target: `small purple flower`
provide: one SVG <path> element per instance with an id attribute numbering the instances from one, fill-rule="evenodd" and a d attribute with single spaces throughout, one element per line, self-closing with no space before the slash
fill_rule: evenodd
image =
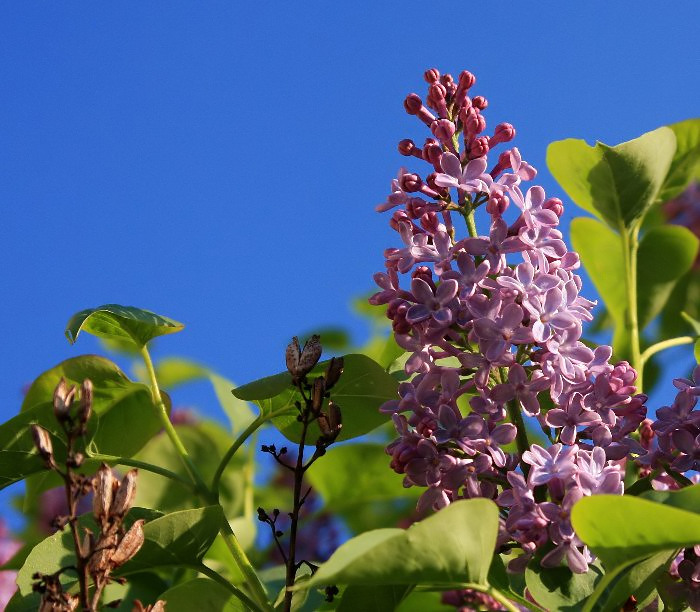
<path id="1" fill-rule="evenodd" d="M 529 381 L 525 369 L 519 363 L 515 363 L 510 368 L 508 374 L 508 382 L 494 386 L 490 394 L 491 399 L 501 403 L 516 399 L 518 400 L 526 413 L 530 416 L 534 416 L 540 413 L 540 406 L 536 395 L 550 386 L 550 380 L 544 376 L 536 377 Z"/>
<path id="2" fill-rule="evenodd" d="M 487 161 L 485 157 L 474 159 L 468 162 L 463 170 L 460 161 L 458 157 L 451 153 L 446 153 L 442 155 L 440 162 L 443 172 L 435 175 L 435 182 L 438 186 L 448 188 L 455 188 L 464 193 L 487 192 L 488 190 L 484 175 L 487 165 Z"/>
<path id="3" fill-rule="evenodd" d="M 505 254 L 523 250 L 523 245 L 518 237 L 509 237 L 507 223 L 501 218 L 495 218 L 491 226 L 489 238 L 479 237 L 468 238 L 463 241 L 465 250 L 472 255 L 480 256 L 484 256 L 489 263 L 492 273 L 499 273 L 505 266 Z"/>
<path id="4" fill-rule="evenodd" d="M 582 396 L 578 393 L 574 393 L 568 400 L 566 409 L 557 408 L 549 410 L 546 415 L 545 420 L 546 424 L 555 428 L 561 428 L 559 435 L 559 440 L 566 445 L 574 445 L 576 441 L 577 426 L 583 427 L 599 423 L 601 418 L 600 415 L 592 411 L 584 409 L 582 402 Z"/>
<path id="5" fill-rule="evenodd" d="M 417 303 L 410 307 L 406 315 L 407 321 L 412 325 L 430 318 L 443 327 L 447 327 L 452 323 L 453 315 L 451 308 L 459 287 L 457 281 L 450 279 L 443 281 L 434 292 L 429 284 L 420 278 L 414 278 L 410 286 Z"/>
<path id="6" fill-rule="evenodd" d="M 575 445 L 564 448 L 558 443 L 546 449 L 535 444 L 531 445 L 530 450 L 523 453 L 522 460 L 532 466 L 528 481 L 531 486 L 537 486 L 548 483 L 552 479 L 566 480 L 574 474 L 577 470 L 574 460 L 579 448 Z"/>

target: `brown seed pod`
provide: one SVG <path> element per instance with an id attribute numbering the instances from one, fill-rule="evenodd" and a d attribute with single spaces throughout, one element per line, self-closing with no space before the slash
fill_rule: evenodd
<path id="1" fill-rule="evenodd" d="M 344 361 L 343 357 L 333 357 L 330 361 L 327 367 L 325 376 L 326 380 L 326 390 L 330 390 L 338 381 L 344 369 Z"/>
<path id="2" fill-rule="evenodd" d="M 53 399 L 54 412 L 60 423 L 69 417 L 69 411 L 75 395 L 76 390 L 73 385 L 69 388 L 64 378 L 62 377 L 55 389 Z"/>
<path id="3" fill-rule="evenodd" d="M 140 549 L 143 544 L 145 538 L 143 530 L 145 519 L 138 519 L 131 527 L 124 536 L 111 557 L 111 562 L 114 568 L 122 565 L 134 557 Z"/>
<path id="4" fill-rule="evenodd" d="M 111 515 L 117 517 L 123 517 L 131 507 L 135 498 L 136 488 L 136 482 L 138 474 L 138 469 L 131 469 L 123 478 L 114 498 L 111 508 Z"/>
<path id="5" fill-rule="evenodd" d="M 53 451 L 51 439 L 49 432 L 41 426 L 35 424 L 31 426 L 31 432 L 34 444 L 38 451 L 40 456 L 42 457 L 49 467 L 55 466 L 53 459 Z"/>
<path id="6" fill-rule="evenodd" d="M 109 514 L 113 499 L 115 479 L 109 466 L 103 463 L 95 476 L 93 483 L 94 494 L 93 501 L 93 513 L 98 522 L 104 522 Z"/>

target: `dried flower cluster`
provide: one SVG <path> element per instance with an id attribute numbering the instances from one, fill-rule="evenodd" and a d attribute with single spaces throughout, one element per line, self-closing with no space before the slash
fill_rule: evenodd
<path id="1" fill-rule="evenodd" d="M 87 379 L 81 386 L 79 404 L 75 405 L 76 387 L 69 388 L 62 378 L 54 393 L 54 413 L 66 437 L 67 452 L 63 468 L 54 454 L 51 433 L 37 425 L 31 426 L 35 447 L 48 468 L 59 474 L 64 480 L 68 511 L 67 515 L 54 517 L 54 526 L 59 529 L 70 528 L 73 538 L 77 565 L 63 568 L 52 574 L 35 574 L 34 590 L 42 594 L 42 610 L 65 611 L 80 610 L 98 610 L 104 588 L 111 580 L 124 581 L 120 578 L 112 578 L 112 572 L 134 557 L 144 543 L 143 519 L 136 520 L 127 528 L 125 520 L 135 498 L 137 470 L 130 470 L 119 482 L 108 465 L 103 464 L 93 478 L 73 471 L 82 465 L 84 458 L 76 449 L 76 443 L 85 435 L 92 410 L 92 383 Z M 97 531 L 78 523 L 78 510 L 81 500 L 92 493 L 92 512 Z M 77 596 L 64 591 L 60 576 L 69 571 L 77 571 L 80 592 Z M 159 602 L 160 610 L 164 603 Z"/>
<path id="2" fill-rule="evenodd" d="M 410 353 L 404 369 L 410 379 L 400 384 L 399 397 L 382 408 L 392 415 L 400 437 L 387 447 L 393 470 L 405 475 L 405 485 L 426 487 L 418 508 L 440 508 L 457 499 L 482 496 L 495 499 L 505 512 L 499 543 L 523 551 L 509 566 L 510 571 L 521 571 L 538 550 L 548 547 L 541 564 L 556 567 L 564 558 L 574 572 L 586 572 L 592 557 L 572 529 L 568 514 L 574 502 L 586 495 L 623 492 L 621 460 L 647 452 L 632 436 L 646 416 L 645 396 L 635 392 L 636 371 L 626 362 L 610 363 L 612 349 L 604 345 L 593 350 L 581 342 L 582 324 L 591 320 L 593 303 L 580 295 L 579 255 L 568 250 L 557 227 L 564 207 L 559 199 L 547 197 L 542 186 L 525 187 L 537 174 L 514 147 L 502 152 L 489 171 L 488 157 L 497 145 L 510 142 L 516 133 L 512 125 L 502 122 L 487 136 L 484 112 L 489 102 L 482 96 L 469 97 L 476 77 L 464 70 L 457 80 L 434 69 L 424 73 L 429 87 L 425 105 L 416 93 L 405 98 L 405 109 L 428 126 L 432 134 L 420 148 L 410 139 L 399 143 L 399 152 L 430 165 L 427 177 L 401 168 L 387 200 L 376 208 L 380 211 L 394 210 L 390 225 L 399 235 L 404 246 L 385 250 L 386 271 L 374 276 L 381 290 L 369 300 L 375 305 L 386 305 L 397 343 Z M 544 432 L 549 442 L 544 446 L 529 443 L 525 420 Z M 484 207 L 490 226 L 487 236 L 477 233 L 473 212 Z M 453 214 L 463 215 L 470 235 L 460 238 L 453 222 Z M 519 453 L 505 452 L 504 447 L 516 441 Z"/>

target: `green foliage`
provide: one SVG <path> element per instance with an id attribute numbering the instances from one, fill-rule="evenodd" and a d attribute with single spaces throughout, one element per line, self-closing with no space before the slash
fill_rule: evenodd
<path id="1" fill-rule="evenodd" d="M 387 421 L 387 417 L 377 410 L 386 401 L 395 398 L 398 386 L 397 381 L 378 364 L 367 356 L 359 354 L 344 355 L 344 371 L 339 381 L 332 390 L 333 401 L 341 407 L 343 418 L 343 427 L 338 440 L 347 440 L 367 433 Z M 285 413 L 270 421 L 283 435 L 293 442 L 298 442 L 303 427 L 296 419 L 297 413 L 294 403 L 299 399 L 298 392 L 292 385 L 291 376 L 287 371 L 261 379 L 234 389 L 233 394 L 241 400 L 254 401 L 260 408 L 263 415 L 281 411 Z M 310 426 L 310 439 L 314 439 L 321 435 L 316 422 Z M 322 362 L 314 369 L 313 374 L 321 374 L 328 362 Z"/>
<path id="2" fill-rule="evenodd" d="M 528 590 L 539 604 L 547 609 L 565 612 L 574 612 L 581 609 L 582 602 L 593 593 L 596 582 L 603 573 L 599 563 L 589 565 L 589 571 L 583 574 L 575 574 L 567 567 L 545 568 L 540 565 L 541 555 L 537 555 L 533 561 L 526 567 L 525 579 Z"/>
<path id="3" fill-rule="evenodd" d="M 409 515 L 414 508 L 421 491 L 418 487 L 406 488 L 402 486 L 403 477 L 389 469 L 389 459 L 385 453 L 383 444 L 358 443 L 354 444 L 331 447 L 323 458 L 312 465 L 307 474 L 311 486 L 323 499 L 325 507 L 332 509 L 333 514 L 342 518 L 355 533 L 370 529 L 396 525 L 400 519 Z M 361 466 L 361 469 L 349 469 L 349 466 Z"/>
<path id="4" fill-rule="evenodd" d="M 641 330 L 654 320 L 664 307 L 675 285 L 691 267 L 698 250 L 698 239 L 690 230 L 681 226 L 666 225 L 654 228 L 645 233 L 639 245 L 637 285 L 639 326 Z"/>
<path id="5" fill-rule="evenodd" d="M 611 147 L 599 142 L 592 147 L 582 140 L 570 139 L 550 143 L 547 152 L 547 163 L 551 173 L 575 203 L 604 221 L 612 228 L 628 228 L 641 219 L 649 208 L 657 202 L 676 152 L 676 137 L 673 130 L 667 127 L 661 127 L 630 141 Z"/>
<path id="6" fill-rule="evenodd" d="M 196 609 L 205 612 L 211 611 L 224 612 L 245 612 L 246 608 L 239 599 L 223 586 L 208 578 L 195 578 L 195 579 L 179 584 L 162 593 L 159 598 L 166 602 L 166 608 L 168 612 L 191 612 Z"/>
<path id="7" fill-rule="evenodd" d="M 304 587 L 331 584 L 364 585 L 410 585 L 420 583 L 434 583 L 457 584 L 467 581 L 485 585 L 498 530 L 498 509 L 494 503 L 485 499 L 471 499 L 456 502 L 407 529 L 382 529 L 366 532 L 350 540 L 337 549 L 327 562 L 323 564 Z"/>
<path id="8" fill-rule="evenodd" d="M 130 381 L 117 365 L 104 358 L 92 355 L 84 355 L 67 360 L 41 374 L 30 387 L 23 402 L 20 414 L 0 426 L 0 488 L 45 470 L 44 464 L 35 453 L 29 429 L 30 424 L 39 424 L 53 434 L 54 450 L 59 458 L 62 456 L 64 435 L 53 413 L 53 392 L 61 377 L 65 378 L 68 384 L 79 385 L 88 377 L 94 385 L 93 416 L 89 430 L 88 451 L 131 458 L 151 438 L 158 432 L 161 426 L 154 409 L 149 388 L 143 384 Z M 123 432 L 129 430 L 131 435 L 124 437 Z"/>
<path id="9" fill-rule="evenodd" d="M 368 612 L 385 612 L 388 610 L 395 610 L 410 591 L 411 587 L 406 585 L 386 585 L 372 586 L 364 585 L 360 586 L 356 585 L 350 585 L 343 592 L 337 610 L 341 612 L 355 612 L 359 611 Z"/>
<path id="10" fill-rule="evenodd" d="M 681 496 L 677 497 L 667 492 L 668 498 L 664 503 L 652 501 L 646 497 L 653 496 L 653 492 L 647 492 L 638 497 L 628 496 L 597 495 L 583 498 L 572 509 L 571 520 L 577 534 L 602 561 L 607 571 L 647 557 L 658 552 L 691 546 L 700 541 L 700 484 L 683 490 Z"/>
<path id="11" fill-rule="evenodd" d="M 76 343 L 80 331 L 85 331 L 101 338 L 131 343 L 140 348 L 144 346 L 155 337 L 180 331 L 184 328 L 183 324 L 152 312 L 138 308 L 113 304 L 107 304 L 102 306 L 83 310 L 72 316 L 66 327 L 65 333 L 71 344 Z"/>
<path id="12" fill-rule="evenodd" d="M 694 118 L 669 125 L 676 136 L 677 148 L 665 181 L 659 194 L 659 201 L 663 202 L 673 199 L 681 193 L 693 179 L 697 179 L 700 175 L 700 119 Z"/>

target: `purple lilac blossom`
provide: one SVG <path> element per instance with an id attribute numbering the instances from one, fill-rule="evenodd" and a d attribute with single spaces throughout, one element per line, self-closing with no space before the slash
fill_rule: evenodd
<path id="1" fill-rule="evenodd" d="M 398 398 L 382 408 L 392 416 L 399 437 L 387 446 L 392 469 L 404 476 L 404 485 L 425 487 L 418 509 L 438 509 L 461 498 L 484 497 L 496 500 L 504 514 L 498 542 L 522 551 L 508 569 L 520 572 L 540 548 L 550 546 L 542 565 L 567 564 L 574 572 L 586 572 L 593 557 L 573 531 L 569 518 L 570 507 L 584 495 L 623 493 L 624 459 L 644 455 L 649 449 L 631 437 L 646 418 L 645 396 L 636 394 L 636 372 L 626 362 L 612 363 L 610 347 L 590 348 L 581 342 L 583 323 L 591 320 L 594 303 L 581 295 L 582 282 L 575 271 L 580 265 L 578 254 L 568 250 L 557 227 L 564 207 L 558 198 L 548 198 L 542 186 L 526 184 L 537 176 L 516 147 L 503 152 L 490 173 L 488 157 L 496 146 L 511 141 L 516 132 L 510 124 L 502 124 L 486 137 L 485 98 L 469 96 L 476 78 L 465 70 L 457 80 L 432 68 L 424 74 L 430 89 L 425 103 L 416 93 L 405 98 L 406 112 L 416 116 L 433 132 L 421 151 L 411 139 L 400 142 L 399 151 L 413 162 L 428 162 L 425 179 L 412 169 L 401 168 L 386 202 L 377 207 L 381 212 L 393 208 L 390 226 L 399 233 L 403 246 L 385 250 L 385 271 L 374 276 L 381 290 L 369 299 L 372 304 L 385 305 L 398 345 L 409 353 Z M 678 467 L 697 464 L 695 420 L 689 418 L 687 405 L 696 401 L 694 378 L 681 383 L 684 401 L 662 415 L 664 443 L 658 453 L 667 452 Z M 513 415 L 521 412 L 538 421 L 551 440 L 550 446 L 525 445 L 519 436 L 517 454 L 504 449 L 519 433 Z M 487 236 L 473 231 L 460 235 L 451 215 L 456 212 L 472 220 L 471 211 L 483 205 L 490 218 Z"/>
<path id="2" fill-rule="evenodd" d="M 12 558 L 21 547 L 21 543 L 13 538 L 10 534 L 4 522 L 0 518 L 0 565 L 4 564 Z M 15 592 L 17 588 L 15 581 L 17 573 L 13 571 L 0 571 L 0 609 L 5 609 L 5 607 Z"/>

